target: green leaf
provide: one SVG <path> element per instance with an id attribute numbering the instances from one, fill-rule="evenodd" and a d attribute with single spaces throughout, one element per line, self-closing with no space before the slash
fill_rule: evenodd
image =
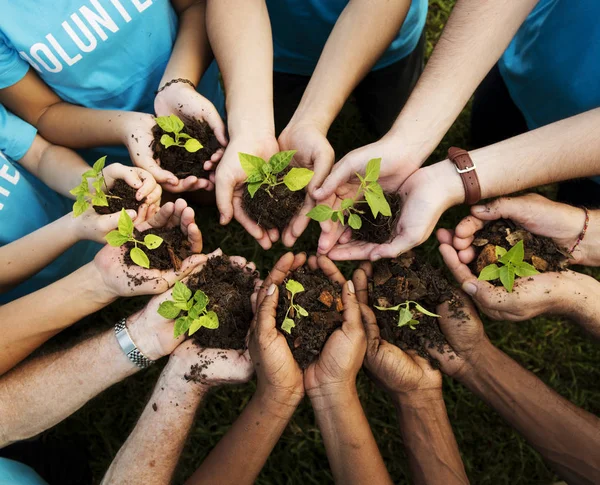
<path id="1" fill-rule="evenodd" d="M 204 316 L 203 326 L 209 329 L 217 329 L 219 326 L 219 321 L 218 316 L 214 311 L 210 311 Z"/>
<path id="2" fill-rule="evenodd" d="M 98 173 L 95 170 L 91 169 L 89 170 L 88 170 L 82 174 L 82 180 L 86 183 L 88 178 L 93 178 L 97 177 Z"/>
<path id="3" fill-rule="evenodd" d="M 374 218 L 376 218 L 379 213 L 386 217 L 391 217 L 391 209 L 379 184 L 375 183 L 369 186 L 370 189 L 375 186 L 374 190 L 367 190 L 365 193 L 365 198 L 372 212 Z"/>
<path id="4" fill-rule="evenodd" d="M 369 182 L 376 182 L 379 178 L 381 158 L 376 158 L 370 160 L 367 165 L 365 175 L 365 180 Z"/>
<path id="5" fill-rule="evenodd" d="M 162 244 L 163 240 L 161 237 L 151 234 L 149 234 L 144 237 L 144 244 L 145 244 L 147 248 L 152 250 L 157 248 Z"/>
<path id="6" fill-rule="evenodd" d="M 188 139 L 192 138 L 191 136 L 185 133 L 178 133 L 176 136 L 178 142 L 181 139 Z"/>
<path id="7" fill-rule="evenodd" d="M 535 267 L 530 264 L 526 262 L 522 262 L 517 264 L 512 264 L 516 275 L 520 277 L 526 277 L 535 275 L 540 273 Z"/>
<path id="8" fill-rule="evenodd" d="M 184 127 L 184 123 L 180 118 L 175 115 L 156 117 L 155 120 L 158 125 L 164 132 L 173 133 L 179 133 Z"/>
<path id="9" fill-rule="evenodd" d="M 197 290 L 194 295 L 194 299 L 196 303 L 195 307 L 198 307 L 200 311 L 203 311 L 207 306 L 209 302 L 209 299 L 207 295 L 201 290 Z"/>
<path id="10" fill-rule="evenodd" d="M 84 213 L 89 207 L 89 205 L 85 199 L 83 198 L 78 198 L 74 204 L 73 207 L 73 213 L 74 217 L 77 217 Z"/>
<path id="11" fill-rule="evenodd" d="M 177 281 L 174 286 L 172 291 L 173 299 L 177 302 L 187 302 L 192 297 L 192 293 L 190 289 L 186 285 L 179 281 Z"/>
<path id="12" fill-rule="evenodd" d="M 168 148 L 177 144 L 173 138 L 170 135 L 164 134 L 161 136 L 160 143 L 166 148 Z"/>
<path id="13" fill-rule="evenodd" d="M 502 266 L 499 271 L 499 277 L 502 284 L 508 292 L 512 292 L 513 287 L 514 283 L 515 273 L 514 269 L 511 264 L 506 266 Z"/>
<path id="14" fill-rule="evenodd" d="M 182 302 L 178 301 L 174 302 L 174 306 L 179 309 L 183 311 L 190 311 L 193 307 L 194 301 L 190 300 L 186 302 Z"/>
<path id="15" fill-rule="evenodd" d="M 98 193 L 103 192 L 103 187 L 104 178 L 102 177 L 98 177 L 92 184 L 92 186 L 95 190 Z"/>
<path id="16" fill-rule="evenodd" d="M 404 304 L 400 304 L 393 307 L 387 307 L 373 306 L 377 309 L 381 311 L 396 311 L 400 309 L 403 305 Z"/>
<path id="17" fill-rule="evenodd" d="M 102 192 L 98 192 L 92 197 L 91 201 L 92 205 L 96 206 L 105 207 L 109 205 L 108 202 L 106 195 Z"/>
<path id="18" fill-rule="evenodd" d="M 344 212 L 340 210 L 336 212 L 337 216 L 337 217 L 339 221 L 342 225 L 343 227 L 345 224 L 345 219 Z"/>
<path id="19" fill-rule="evenodd" d="M 133 262 L 139 266 L 148 269 L 150 265 L 150 262 L 147 255 L 144 252 L 144 251 L 137 247 L 133 247 L 130 252 L 130 256 Z"/>
<path id="20" fill-rule="evenodd" d="M 308 311 L 301 306 L 299 305 L 294 305 L 294 307 L 300 316 L 306 317 L 309 315 Z"/>
<path id="21" fill-rule="evenodd" d="M 74 188 L 69 191 L 69 193 L 77 197 L 77 196 L 84 195 L 88 193 L 88 186 L 87 181 L 85 181 L 81 183 L 81 184 Z"/>
<path id="22" fill-rule="evenodd" d="M 355 214 L 350 214 L 348 219 L 348 223 L 351 228 L 357 230 L 361 228 L 362 226 L 362 221 L 359 215 Z"/>
<path id="23" fill-rule="evenodd" d="M 409 327 L 411 330 L 415 330 L 415 325 L 419 324 L 421 322 L 412 318 L 408 323 Z"/>
<path id="24" fill-rule="evenodd" d="M 273 155 L 269 160 L 269 164 L 272 170 L 272 174 L 277 174 L 284 170 L 289 164 L 297 151 L 295 150 L 285 151 L 279 152 Z"/>
<path id="25" fill-rule="evenodd" d="M 184 334 L 189 328 L 192 322 L 191 318 L 185 317 L 181 317 L 176 320 L 174 327 L 174 337 L 176 338 Z"/>
<path id="26" fill-rule="evenodd" d="M 286 284 L 286 289 L 291 292 L 292 296 L 298 293 L 306 291 L 302 284 L 294 280 L 290 279 L 289 279 Z"/>
<path id="27" fill-rule="evenodd" d="M 441 317 L 440 316 L 440 315 L 433 313 L 427 310 L 416 302 L 414 302 L 414 303 L 416 310 L 425 315 L 437 318 Z"/>
<path id="28" fill-rule="evenodd" d="M 495 264 L 490 264 L 482 269 L 478 277 L 479 280 L 489 281 L 499 279 L 499 267 Z"/>
<path id="29" fill-rule="evenodd" d="M 118 230 L 122 235 L 127 236 L 132 236 L 134 228 L 132 219 L 127 213 L 124 208 L 121 211 L 120 216 L 118 222 Z"/>
<path id="30" fill-rule="evenodd" d="M 262 173 L 265 178 L 268 177 L 271 173 L 272 169 L 269 164 L 264 164 L 260 169 Z"/>
<path id="31" fill-rule="evenodd" d="M 253 198 L 255 194 L 261 186 L 262 184 L 262 180 L 261 182 L 251 183 L 250 183 L 247 185 L 248 191 L 251 197 L 252 198 Z"/>
<path id="32" fill-rule="evenodd" d="M 291 334 L 291 330 L 296 326 L 294 320 L 293 320 L 289 318 L 285 318 L 281 326 L 281 329 L 289 334 Z"/>
<path id="33" fill-rule="evenodd" d="M 343 199 L 341 207 L 342 210 L 346 210 L 353 206 L 354 204 L 354 200 L 350 198 Z"/>
<path id="34" fill-rule="evenodd" d="M 262 158 L 252 155 L 244 153 L 239 152 L 238 155 L 242 168 L 248 177 L 251 174 L 256 171 L 260 171 L 260 169 L 266 162 Z"/>
<path id="35" fill-rule="evenodd" d="M 524 255 L 524 244 L 522 240 L 521 240 L 506 253 L 499 261 L 504 264 L 512 263 L 517 264 L 523 261 Z"/>
<path id="36" fill-rule="evenodd" d="M 104 156 L 100 158 L 93 164 L 93 169 L 97 175 L 98 174 L 101 173 L 105 165 L 106 160 L 107 156 Z"/>
<path id="37" fill-rule="evenodd" d="M 186 141 L 184 147 L 188 152 L 193 153 L 197 152 L 198 151 L 203 148 L 203 145 L 197 140 L 193 138 L 191 138 Z"/>
<path id="38" fill-rule="evenodd" d="M 265 175 L 259 170 L 258 170 L 254 172 L 247 176 L 246 183 L 250 184 L 251 183 L 261 182 L 265 179 Z"/>
<path id="39" fill-rule="evenodd" d="M 502 258 L 507 252 L 507 250 L 500 246 L 496 246 L 495 249 L 495 254 L 497 258 Z"/>
<path id="40" fill-rule="evenodd" d="M 400 327 L 408 325 L 409 323 L 413 318 L 412 312 L 406 308 L 404 307 L 400 307 L 399 312 L 398 327 Z"/>
<path id="41" fill-rule="evenodd" d="M 129 237 L 122 235 L 119 231 L 113 230 L 106 235 L 105 238 L 108 244 L 114 247 L 119 247 L 129 241 Z"/>
<path id="42" fill-rule="evenodd" d="M 329 206 L 325 205 L 318 205 L 306 214 L 308 217 L 319 222 L 323 222 L 324 221 L 329 220 L 334 212 Z"/>
<path id="43" fill-rule="evenodd" d="M 338 212 L 336 211 L 335 210 L 331 216 L 331 220 L 334 222 L 337 222 L 339 219 Z"/>
<path id="44" fill-rule="evenodd" d="M 298 168 L 294 167 L 285 176 L 283 180 L 284 184 L 292 191 L 297 191 L 302 189 L 308 185 L 314 174 L 314 172 L 308 169 L 304 168 Z"/>
<path id="45" fill-rule="evenodd" d="M 173 319 L 177 318 L 180 313 L 180 309 L 176 308 L 173 301 L 169 300 L 162 302 L 159 306 L 158 311 L 157 311 L 159 315 L 167 319 Z"/>

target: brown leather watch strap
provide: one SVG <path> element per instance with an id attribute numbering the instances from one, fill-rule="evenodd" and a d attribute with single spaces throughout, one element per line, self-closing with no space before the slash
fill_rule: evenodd
<path id="1" fill-rule="evenodd" d="M 455 164 L 457 171 L 461 177 L 465 191 L 465 204 L 472 205 L 478 202 L 481 198 L 481 189 L 476 171 L 476 167 L 467 151 L 457 147 L 451 147 L 448 151 L 448 158 Z"/>

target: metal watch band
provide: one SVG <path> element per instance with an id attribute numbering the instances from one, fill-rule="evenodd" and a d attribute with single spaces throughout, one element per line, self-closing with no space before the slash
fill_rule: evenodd
<path id="1" fill-rule="evenodd" d="M 134 363 L 137 367 L 146 368 L 155 363 L 154 362 L 141 353 L 131 338 L 126 325 L 126 317 L 116 323 L 115 328 L 115 334 L 118 342 L 121 348 L 130 361 Z"/>
<path id="2" fill-rule="evenodd" d="M 478 177 L 476 171 L 476 166 L 466 150 L 456 147 L 451 147 L 448 151 L 448 158 L 454 163 L 463 183 L 465 194 L 465 203 L 472 205 L 478 202 L 481 198 L 481 189 Z"/>

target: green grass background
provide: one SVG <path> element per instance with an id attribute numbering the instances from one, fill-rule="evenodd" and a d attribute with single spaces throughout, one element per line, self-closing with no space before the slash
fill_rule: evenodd
<path id="1" fill-rule="evenodd" d="M 600 414 L 600 350 L 577 326 L 557 318 L 538 318 L 524 323 L 495 322 L 485 321 L 486 330 L 494 343 L 567 399 L 595 414 Z M 458 383 L 446 378 L 444 382 L 444 394 L 449 415 L 471 483 L 479 484 L 549 484 L 556 478 L 535 451 L 492 410 Z M 158 365 L 134 376 L 106 391 L 49 432 L 50 437 L 64 440 L 81 439 L 87 442 L 95 477 L 98 482 L 133 427 L 145 404 L 162 366 Z M 310 404 L 305 400 L 298 409 L 256 482 L 260 484 L 322 484 L 333 482 L 323 444 Z M 210 395 L 198 415 L 183 454 L 175 483 L 180 483 L 195 470 L 243 409 L 255 389 L 254 382 L 243 386 L 218 389 Z M 394 410 L 388 398 L 361 373 L 357 384 L 363 405 L 385 461 L 395 483 L 409 483 L 408 466 Z M 256 263 L 262 274 L 266 274 L 274 262 L 285 250 L 280 244 L 265 253 L 236 222 L 225 228 L 219 227 L 216 209 L 201 208 L 202 216 L 198 217 L 208 251 L 220 246 L 225 253 L 242 255 Z M 353 148 L 372 141 L 353 106 L 349 102 L 331 130 L 330 137 L 339 158 Z M 445 24 L 455 0 L 431 0 L 427 28 L 427 55 L 429 55 Z M 429 162 L 442 160 L 449 145 L 468 146 L 468 124 L 469 110 L 467 106 Z M 117 318 L 130 313 L 144 303 L 144 298 L 118 302 L 88 320 L 96 328 L 112 326 Z M 297 245 L 296 250 L 315 251 L 319 227 L 313 223 Z M 439 226 L 453 227 L 465 213 L 465 208 L 456 208 L 444 214 Z M 437 266 L 443 266 L 432 237 L 422 248 L 430 261 Z M 340 266 L 348 273 L 354 265 L 346 263 Z M 157 436 L 155 442 L 159 449 L 161 437 Z"/>

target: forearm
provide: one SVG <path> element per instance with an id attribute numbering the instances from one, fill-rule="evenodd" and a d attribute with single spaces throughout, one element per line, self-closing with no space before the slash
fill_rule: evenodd
<path id="1" fill-rule="evenodd" d="M 597 452 L 600 446 L 600 419 L 577 407 L 550 389 L 534 375 L 487 342 L 481 351 L 480 358 L 460 379 L 469 389 L 483 399 L 528 440 L 533 447 L 546 459 L 560 476 L 571 484 L 592 484 L 600 482 L 600 457 Z"/>
<path id="2" fill-rule="evenodd" d="M 292 121 L 297 122 L 310 122 L 326 133 L 348 97 L 363 78 L 367 74 L 395 37 L 400 29 L 410 7 L 410 1 L 404 0 L 392 2 L 382 1 L 351 0 L 340 16 L 326 43 L 318 63 Z"/>
<path id="3" fill-rule="evenodd" d="M 219 442 L 199 468 L 185 484 L 188 485 L 213 484 L 218 475 L 220 484 L 231 484 L 240 485 L 253 483 L 292 416 L 300 400 L 294 396 L 281 396 L 271 395 L 257 391 L 249 403 L 227 433 Z"/>
<path id="4" fill-rule="evenodd" d="M 273 49 L 270 22 L 265 0 L 209 0 L 207 12 L 207 28 L 212 47 L 222 73 L 227 99 L 226 98 L 229 134 L 234 138 L 240 133 L 248 132 L 274 135 L 273 104 Z"/>
<path id="5" fill-rule="evenodd" d="M 103 281 L 93 263 L 89 263 L 66 277 L 42 289 L 0 307 L 0 332 L 2 339 L 0 346 L 0 375 L 10 369 L 43 343 L 62 330 L 90 314 L 101 309 L 116 299 L 114 295 L 104 289 Z"/>
<path id="6" fill-rule="evenodd" d="M 95 396 L 107 388 L 139 370 L 124 354 L 118 344 L 113 329 L 83 342 L 70 349 L 34 359 L 18 367 L 0 379 L 0 448 L 13 442 L 31 437 L 53 426 L 72 414 Z"/>
<path id="7" fill-rule="evenodd" d="M 600 340 L 600 303 L 598 296 L 600 293 L 600 282 L 590 276 L 574 272 L 567 272 L 562 274 L 561 279 L 561 295 L 558 299 L 559 313 L 574 320 L 580 325 L 593 337 Z"/>
<path id="8" fill-rule="evenodd" d="M 331 469 L 336 483 L 353 484 L 388 484 L 392 483 L 372 433 L 355 389 L 346 392 L 336 391 L 316 397 L 311 395 L 311 401 L 315 412 L 317 423 L 322 435 Z"/>
<path id="9" fill-rule="evenodd" d="M 448 417 L 442 395 L 441 390 L 433 390 L 395 396 L 394 401 L 397 411 L 403 440 L 410 464 L 412 478 L 415 484 L 465 484 L 469 483 Z"/>
<path id="10" fill-rule="evenodd" d="M 485 76 L 501 56 L 520 26 L 539 0 L 526 0 L 515 2 L 511 0 L 503 0 L 491 2 L 482 2 L 478 0 L 458 0 L 450 16 L 444 31 L 431 56 L 424 71 L 410 97 L 389 134 L 396 137 L 402 142 L 412 147 L 416 163 L 422 164 L 439 143 Z"/>

